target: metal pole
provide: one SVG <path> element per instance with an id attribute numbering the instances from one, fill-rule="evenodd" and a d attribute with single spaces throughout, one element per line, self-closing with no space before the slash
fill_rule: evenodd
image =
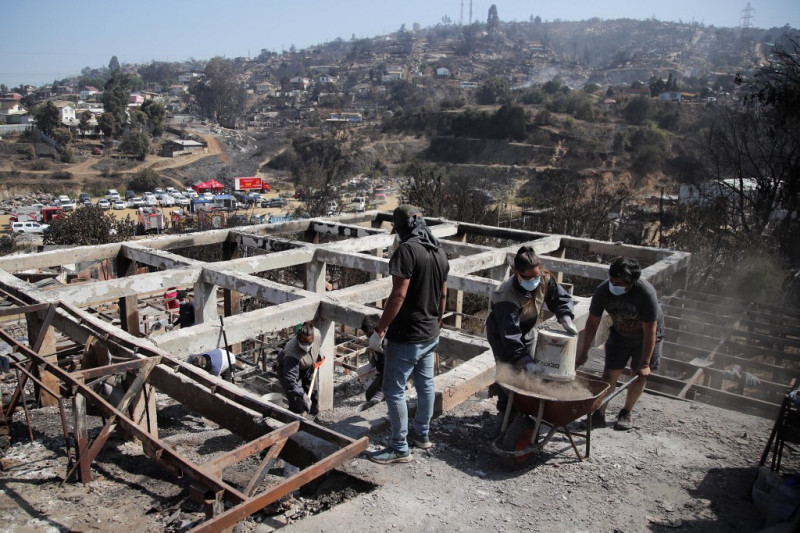
<path id="1" fill-rule="evenodd" d="M 220 321 L 224 344 L 224 348 L 228 362 L 229 366 L 231 382 L 235 384 L 234 365 L 231 360 L 230 353 L 228 349 L 228 343 L 226 334 L 224 328 L 224 320 L 222 315 L 219 316 Z"/>

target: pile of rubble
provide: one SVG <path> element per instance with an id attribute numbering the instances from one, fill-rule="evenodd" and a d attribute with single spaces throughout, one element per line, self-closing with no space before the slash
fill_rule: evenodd
<path id="1" fill-rule="evenodd" d="M 12 214 L 17 208 L 29 206 L 39 203 L 45 205 L 49 205 L 56 199 L 52 194 L 41 192 L 32 192 L 24 195 L 15 195 L 7 199 L 0 201 L 0 213 L 5 214 Z"/>

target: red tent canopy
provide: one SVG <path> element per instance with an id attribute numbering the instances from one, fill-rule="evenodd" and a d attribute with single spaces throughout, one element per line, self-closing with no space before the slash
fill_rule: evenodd
<path id="1" fill-rule="evenodd" d="M 221 191 L 224 187 L 225 186 L 221 183 L 213 179 L 210 180 L 206 182 L 208 188 L 209 188 Z"/>
<path id="2" fill-rule="evenodd" d="M 193 187 L 198 193 L 203 192 L 204 189 L 208 189 L 210 188 L 207 182 L 201 182 L 203 181 L 195 183 L 192 187 Z"/>

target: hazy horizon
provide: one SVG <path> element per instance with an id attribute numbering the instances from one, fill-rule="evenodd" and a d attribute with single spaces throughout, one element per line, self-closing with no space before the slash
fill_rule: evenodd
<path id="1" fill-rule="evenodd" d="M 362 0 L 288 2 L 235 0 L 220 4 L 206 0 L 162 2 L 143 0 L 135 4 L 109 3 L 90 9 L 72 1 L 44 0 L 36 3 L 35 13 L 27 3 L 18 2 L 5 6 L 6 24 L 3 46 L 0 50 L 0 82 L 11 88 L 24 84 L 41 85 L 80 73 L 84 67 L 97 68 L 106 66 L 115 54 L 121 63 L 179 62 L 189 59 L 207 60 L 213 57 L 255 57 L 264 49 L 280 53 L 293 45 L 300 49 L 332 40 L 371 37 L 397 31 L 403 23 L 410 29 L 415 22 L 424 27 L 434 26 L 447 16 L 456 24 L 461 20 L 461 0 L 410 0 L 394 3 L 381 3 Z M 613 0 L 601 3 L 585 0 L 546 5 L 520 0 L 472 1 L 472 20 L 485 22 L 490 5 L 496 4 L 500 21 L 526 21 L 537 15 L 545 21 L 572 21 L 598 18 L 609 20 L 622 18 L 701 23 L 706 26 L 739 27 L 747 1 L 735 4 L 721 0 L 708 0 L 702 3 L 685 0 L 653 5 L 636 0 Z M 766 29 L 785 26 L 800 27 L 800 3 L 795 0 L 749 0 L 752 11 L 751 26 Z M 469 23 L 470 0 L 463 0 L 463 23 Z"/>

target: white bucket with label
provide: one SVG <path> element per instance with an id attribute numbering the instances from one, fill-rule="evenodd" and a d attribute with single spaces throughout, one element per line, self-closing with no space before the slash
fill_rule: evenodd
<path id="1" fill-rule="evenodd" d="M 575 362 L 577 342 L 577 336 L 573 336 L 561 331 L 543 329 L 538 331 L 538 338 L 535 346 L 534 363 L 544 368 L 542 379 L 558 381 L 572 381 L 575 377 Z"/>

